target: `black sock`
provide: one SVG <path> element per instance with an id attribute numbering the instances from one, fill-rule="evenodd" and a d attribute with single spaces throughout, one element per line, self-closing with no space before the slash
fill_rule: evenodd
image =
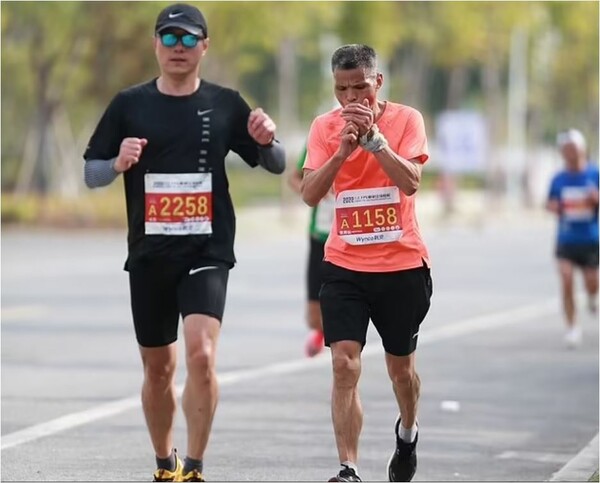
<path id="1" fill-rule="evenodd" d="M 174 451 L 172 449 L 170 456 L 166 458 L 160 458 L 156 457 L 156 462 L 158 470 L 159 469 L 165 469 L 169 471 L 174 471 L 176 468 L 177 463 Z"/>
<path id="2" fill-rule="evenodd" d="M 189 458 L 191 457 L 186 456 L 184 462 L 184 469 L 183 471 L 184 475 L 190 472 L 190 471 L 197 470 L 201 473 L 202 473 L 203 469 L 203 461 L 201 460 L 195 459 Z"/>

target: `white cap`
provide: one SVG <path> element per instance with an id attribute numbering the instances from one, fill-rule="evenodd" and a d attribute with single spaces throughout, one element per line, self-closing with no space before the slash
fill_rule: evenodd
<path id="1" fill-rule="evenodd" d="M 557 143 L 560 148 L 567 144 L 573 144 L 578 147 L 582 151 L 586 151 L 586 141 L 584 135 L 579 130 L 575 129 L 570 129 L 566 131 L 559 133 L 557 137 Z"/>

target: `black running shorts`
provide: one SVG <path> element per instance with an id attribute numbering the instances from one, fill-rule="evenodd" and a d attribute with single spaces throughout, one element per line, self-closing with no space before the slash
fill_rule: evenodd
<path id="1" fill-rule="evenodd" d="M 167 345 L 177 340 L 179 316 L 183 318 L 191 314 L 201 314 L 210 316 L 222 321 L 225 303 L 228 278 L 230 266 L 221 262 L 208 261 L 192 264 L 188 263 L 160 261 L 141 262 L 129 270 L 131 305 L 137 342 L 143 347 L 158 347 Z"/>
<path id="2" fill-rule="evenodd" d="M 593 244 L 559 244 L 556 249 L 556 257 L 559 259 L 565 259 L 582 268 L 597 268 L 599 265 L 599 247 L 598 243 Z"/>
<path id="3" fill-rule="evenodd" d="M 309 253 L 307 271 L 307 293 L 309 301 L 318 301 L 322 282 L 322 267 L 324 255 L 324 248 L 325 242 L 314 238 L 310 237 Z"/>
<path id="4" fill-rule="evenodd" d="M 387 353 L 397 356 L 405 356 L 411 354 L 416 348 L 420 325 L 429 310 L 433 287 L 429 268 L 425 266 L 408 270 L 375 273 L 354 271 L 339 267 L 328 262 L 323 263 L 323 283 L 320 295 L 325 341 L 326 345 L 340 341 L 350 340 L 365 344 L 369 320 L 371 320 L 382 339 L 383 347 Z"/>

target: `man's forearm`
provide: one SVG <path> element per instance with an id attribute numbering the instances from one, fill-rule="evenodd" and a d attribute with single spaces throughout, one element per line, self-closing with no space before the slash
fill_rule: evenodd
<path id="1" fill-rule="evenodd" d="M 275 174 L 282 174 L 285 170 L 285 151 L 282 145 L 279 142 L 275 141 L 269 146 L 259 146 L 259 155 L 258 164 L 268 171 Z"/>
<path id="2" fill-rule="evenodd" d="M 328 193 L 332 186 L 336 176 L 345 159 L 335 155 L 319 169 L 312 171 L 305 171 L 301 186 L 301 192 L 303 201 L 310 206 L 316 206 L 323 197 Z"/>
<path id="3" fill-rule="evenodd" d="M 405 194 L 409 196 L 416 192 L 420 184 L 422 167 L 420 163 L 402 158 L 391 150 L 389 146 L 387 146 L 380 151 L 373 153 L 385 172 L 396 186 Z"/>
<path id="4" fill-rule="evenodd" d="M 107 160 L 102 160 L 98 159 L 90 160 L 86 160 L 84 167 L 84 180 L 87 187 L 94 188 L 106 186 L 113 182 L 117 178 L 118 174 L 114 169 L 114 162 L 116 158 L 114 158 Z"/>

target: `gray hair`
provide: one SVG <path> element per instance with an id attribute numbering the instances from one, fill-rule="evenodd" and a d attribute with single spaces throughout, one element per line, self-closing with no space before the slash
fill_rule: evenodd
<path id="1" fill-rule="evenodd" d="M 337 69 L 344 70 L 349 70 L 359 68 L 364 68 L 365 70 L 372 71 L 374 75 L 377 71 L 377 55 L 373 48 L 362 44 L 350 44 L 339 47 L 332 55 L 331 64 L 332 72 Z"/>

